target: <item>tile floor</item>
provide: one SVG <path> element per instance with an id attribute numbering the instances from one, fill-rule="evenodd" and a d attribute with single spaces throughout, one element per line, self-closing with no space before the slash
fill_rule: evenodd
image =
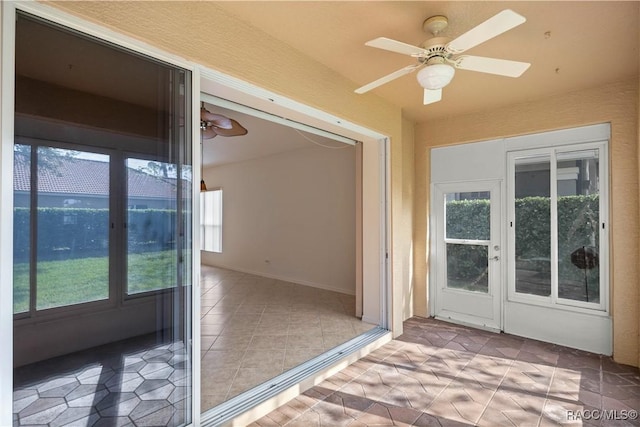
<path id="1" fill-rule="evenodd" d="M 89 427 L 178 426 L 184 423 L 185 407 L 190 390 L 185 363 L 186 359 L 184 344 L 180 343 L 169 343 L 159 344 L 156 333 L 115 343 L 14 369 L 13 426 L 44 426 L 49 427 L 68 426 Z"/>
<path id="2" fill-rule="evenodd" d="M 342 294 L 217 268 L 202 266 L 202 336 L 202 407 L 203 411 L 372 328 L 354 317 L 355 297 Z M 14 426 L 80 426 L 85 427 L 128 426 L 177 426 L 182 424 L 188 391 L 184 346 L 180 343 L 159 343 L 157 335 L 151 335 L 107 345 L 15 369 L 14 374 Z"/>
<path id="3" fill-rule="evenodd" d="M 342 343 L 374 327 L 355 318 L 355 300 L 354 296 L 208 266 L 202 266 L 201 328 L 202 366 L 202 410 L 206 410 Z"/>
<path id="4" fill-rule="evenodd" d="M 472 426 L 547 426 L 576 425 L 625 426 L 640 425 L 637 414 L 640 409 L 640 371 L 636 368 L 614 363 L 611 358 L 504 334 L 495 334 L 430 319 L 412 318 L 405 322 L 405 334 L 377 350 L 255 422 L 252 427 L 280 426 L 299 427 L 330 426 Z"/>

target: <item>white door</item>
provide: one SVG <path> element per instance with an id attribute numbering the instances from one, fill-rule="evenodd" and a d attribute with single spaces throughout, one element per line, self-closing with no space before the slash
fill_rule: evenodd
<path id="1" fill-rule="evenodd" d="M 501 189 L 501 181 L 492 180 L 468 182 L 434 184 L 432 201 L 435 215 L 435 235 L 432 241 L 431 278 L 436 289 L 435 294 L 434 314 L 437 318 L 494 330 L 501 330 L 501 309 L 502 247 L 500 228 L 500 218 L 502 214 Z"/>

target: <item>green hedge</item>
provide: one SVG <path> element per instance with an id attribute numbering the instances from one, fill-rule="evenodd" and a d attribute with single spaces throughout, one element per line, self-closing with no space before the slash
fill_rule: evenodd
<path id="1" fill-rule="evenodd" d="M 107 255 L 110 221 L 108 209 L 54 208 L 39 208 L 37 217 L 38 259 L 43 260 L 78 258 Z M 127 210 L 128 246 L 129 252 L 139 252 L 163 250 L 172 248 L 174 243 L 175 210 L 146 209 L 144 210 Z M 30 238 L 30 217 L 28 208 L 14 208 L 14 257 L 17 262 L 25 262 L 29 258 Z"/>
<path id="2" fill-rule="evenodd" d="M 584 280 L 584 272 L 571 264 L 570 256 L 573 251 L 583 246 L 592 246 L 599 247 L 598 236 L 599 217 L 599 195 L 559 196 L 557 206 L 558 210 L 559 276 L 568 280 Z M 550 259 L 551 246 L 550 237 L 550 199 L 542 197 L 527 197 L 515 199 L 516 262 L 531 262 Z M 489 215 L 490 205 L 488 200 L 447 201 L 446 208 L 447 238 L 489 240 Z M 469 249 L 460 248 L 460 257 L 464 257 L 468 262 L 457 264 L 463 270 L 457 273 L 460 278 L 470 278 L 478 274 L 479 266 L 474 261 L 480 258 L 470 256 Z M 455 247 L 448 250 L 451 255 L 457 256 Z M 589 273 L 590 277 L 597 274 L 597 268 Z"/>

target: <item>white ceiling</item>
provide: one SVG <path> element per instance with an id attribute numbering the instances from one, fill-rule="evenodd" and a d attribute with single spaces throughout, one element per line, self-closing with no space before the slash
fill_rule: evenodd
<path id="1" fill-rule="evenodd" d="M 595 86 L 637 76 L 639 59 L 639 1 L 526 1 L 520 2 L 478 1 L 230 1 L 215 3 L 232 14 L 318 61 L 354 82 L 354 89 L 414 62 L 410 57 L 364 46 L 365 41 L 384 36 L 418 46 L 431 36 L 422 31 L 423 20 L 434 15 L 446 15 L 450 26 L 440 35 L 454 38 L 504 9 L 510 8 L 528 19 L 525 23 L 467 52 L 472 55 L 495 57 L 532 63 L 531 67 L 519 78 L 515 79 L 462 70 L 458 70 L 451 84 L 444 89 L 442 102 L 426 106 L 422 105 L 422 91 L 412 73 L 361 96 L 379 96 L 402 108 L 408 116 L 418 122 L 514 104 Z"/>

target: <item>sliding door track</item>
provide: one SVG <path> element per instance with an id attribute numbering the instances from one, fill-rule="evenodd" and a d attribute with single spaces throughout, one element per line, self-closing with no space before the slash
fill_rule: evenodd
<path id="1" fill-rule="evenodd" d="M 373 343 L 391 332 L 381 327 L 377 327 L 293 368 L 261 384 L 222 403 L 203 414 L 201 420 L 202 426 L 220 426 L 228 424 L 235 418 L 262 403 L 332 366 L 366 346 Z"/>

